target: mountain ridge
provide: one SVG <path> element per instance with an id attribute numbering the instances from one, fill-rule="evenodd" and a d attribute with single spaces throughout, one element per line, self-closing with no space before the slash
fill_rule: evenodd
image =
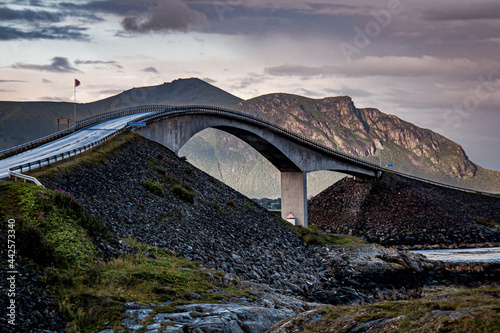
<path id="1" fill-rule="evenodd" d="M 285 128 L 335 150 L 378 164 L 393 164 L 395 170 L 420 177 L 452 185 L 496 193 L 500 192 L 500 172 L 483 168 L 469 160 L 462 146 L 429 129 L 421 128 L 394 115 L 386 114 L 375 108 L 356 108 L 350 96 L 326 97 L 318 100 L 298 95 L 282 93 L 271 93 L 240 102 L 234 109 L 260 118 Z M 244 143 L 222 132 L 206 130 L 196 136 L 196 141 L 190 142 L 181 150 L 194 164 L 203 169 L 208 165 L 218 165 L 234 158 L 229 156 L 234 149 L 243 157 L 246 147 Z M 245 165 L 233 166 L 224 170 L 217 170 L 223 180 L 235 186 L 235 188 L 250 196 L 257 197 L 258 192 L 247 186 L 242 185 L 240 179 L 244 175 L 252 175 L 250 165 L 261 165 L 259 177 L 266 179 L 279 179 L 279 173 L 261 157 L 256 154 L 249 153 L 245 158 Z M 323 173 L 319 175 L 308 174 L 308 193 L 313 196 L 340 178 L 339 174 Z M 211 149 L 218 153 L 211 156 L 192 154 L 197 150 L 194 144 L 201 145 L 209 139 Z M 267 192 L 266 197 L 275 198 L 280 195 L 279 184 L 267 181 L 263 187 Z M 384 149 L 379 149 L 382 144 Z M 241 169 L 246 171 L 237 172 Z"/>

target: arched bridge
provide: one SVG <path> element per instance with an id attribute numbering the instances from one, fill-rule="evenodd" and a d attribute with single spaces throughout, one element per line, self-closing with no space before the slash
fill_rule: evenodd
<path id="1" fill-rule="evenodd" d="M 281 172 L 281 193 L 282 217 L 285 218 L 291 211 L 296 219 L 295 225 L 307 226 L 307 195 L 306 176 L 307 172 L 322 170 L 336 171 L 352 175 L 371 178 L 380 176 L 383 170 L 379 166 L 341 153 L 313 142 L 308 139 L 259 118 L 228 109 L 208 106 L 177 106 L 175 107 L 166 107 L 164 111 L 135 120 L 139 122 L 144 122 L 146 126 L 133 128 L 135 132 L 147 138 L 166 146 L 177 154 L 184 144 L 197 133 L 208 128 L 215 128 L 231 134 L 241 139 L 257 150 Z"/>

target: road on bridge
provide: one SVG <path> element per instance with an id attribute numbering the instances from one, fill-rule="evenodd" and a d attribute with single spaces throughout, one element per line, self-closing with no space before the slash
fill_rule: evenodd
<path id="1" fill-rule="evenodd" d="M 10 157 L 0 160 L 0 179 L 8 177 L 8 169 L 23 164 L 49 157 L 54 155 L 64 153 L 79 148 L 96 141 L 119 129 L 123 128 L 127 123 L 152 112 L 146 112 L 121 117 L 101 122 L 82 129 L 70 134 L 32 149 Z"/>

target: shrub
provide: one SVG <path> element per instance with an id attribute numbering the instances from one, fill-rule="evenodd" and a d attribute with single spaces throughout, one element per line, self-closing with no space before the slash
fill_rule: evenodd
<path id="1" fill-rule="evenodd" d="M 194 204 L 194 193 L 185 187 L 181 185 L 175 185 L 171 190 L 171 191 L 175 196 L 184 201 L 190 204 Z"/>
<path id="2" fill-rule="evenodd" d="M 55 247 L 44 235 L 42 231 L 31 222 L 23 219 L 19 219 L 16 221 L 18 224 L 18 237 L 23 242 L 19 242 L 18 249 L 20 254 L 32 260 L 41 266 L 47 266 L 54 263 L 56 260 Z"/>
<path id="3" fill-rule="evenodd" d="M 164 195 L 162 187 L 160 183 L 156 181 L 152 181 L 152 180 L 147 179 L 145 180 L 141 180 L 141 185 L 148 191 L 158 196 L 163 197 Z"/>

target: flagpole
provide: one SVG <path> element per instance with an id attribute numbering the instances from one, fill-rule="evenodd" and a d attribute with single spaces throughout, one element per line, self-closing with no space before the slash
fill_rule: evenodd
<path id="1" fill-rule="evenodd" d="M 76 80 L 75 78 L 73 82 L 74 88 L 74 116 L 75 126 L 76 124 Z"/>

